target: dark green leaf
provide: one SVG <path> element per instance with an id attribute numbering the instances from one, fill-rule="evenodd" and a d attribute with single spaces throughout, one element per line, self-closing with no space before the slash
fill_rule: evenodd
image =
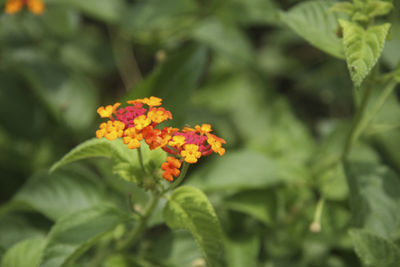
<path id="1" fill-rule="evenodd" d="M 124 10 L 124 2 L 120 0 L 115 0 L 111 1 L 107 0 L 87 0 L 83 1 L 77 0 L 47 0 L 51 4 L 60 4 L 64 5 L 66 4 L 74 7 L 80 10 L 86 14 L 93 17 L 104 21 L 110 23 L 115 23 L 120 19 L 121 14 Z"/>
<path id="2" fill-rule="evenodd" d="M 243 151 L 229 152 L 222 157 L 216 156 L 197 171 L 192 174 L 190 178 L 190 184 L 206 191 L 216 191 L 252 189 L 256 189 L 262 187 L 266 187 L 287 181 L 299 179 L 304 175 L 301 170 L 296 167 L 285 166 L 262 154 L 246 150 Z"/>
<path id="3" fill-rule="evenodd" d="M 224 248 L 222 242 L 222 231 L 218 219 L 212 206 L 205 195 L 199 190 L 195 188 L 187 186 L 182 186 L 173 192 L 164 210 L 164 217 L 169 227 L 173 229 L 187 229 L 191 232 L 199 247 L 206 259 L 208 266 L 223 266 L 223 262 Z"/>
<path id="4" fill-rule="evenodd" d="M 362 230 L 350 230 L 350 235 L 353 241 L 357 255 L 361 258 L 362 262 L 367 266 L 375 267 L 397 267 L 400 261 L 400 250 L 398 246 L 386 239 L 372 234 Z"/>
<path id="5" fill-rule="evenodd" d="M 43 251 L 46 244 L 46 238 L 30 238 L 32 239 L 27 239 L 16 244 L 8 250 L 3 257 L 1 263 L 1 267 L 24 267 L 28 266 L 33 267 L 38 267 L 40 263 Z"/>
<path id="6" fill-rule="evenodd" d="M 45 236 L 45 231 L 32 224 L 28 219 L 27 216 L 23 216 L 19 214 L 10 213 L 6 214 L 0 214 L 0 249 L 2 248 L 6 249 L 19 242 L 25 239 L 32 238 L 36 238 Z"/>
<path id="7" fill-rule="evenodd" d="M 226 241 L 228 266 L 231 267 L 254 266 L 257 266 L 257 259 L 260 247 L 260 242 L 258 236 L 249 236 L 235 240 L 229 239 Z"/>
<path id="8" fill-rule="evenodd" d="M 253 56 L 252 51 L 250 45 L 248 41 L 243 34 L 236 28 L 232 25 L 224 23 L 216 18 L 206 20 L 199 25 L 193 32 L 193 37 L 200 42 L 206 44 L 217 52 L 223 55 L 227 56 L 228 59 L 232 59 L 236 63 L 245 65 L 249 65 L 253 60 Z"/>
<path id="9" fill-rule="evenodd" d="M 103 189 L 93 177 L 93 173 L 77 169 L 78 170 L 68 170 L 58 171 L 51 174 L 42 174 L 32 177 L 17 193 L 12 200 L 14 203 L 22 204 L 39 212 L 51 219 L 55 220 L 62 216 L 73 212 L 91 207 L 107 201 Z"/>
<path id="10" fill-rule="evenodd" d="M 248 191 L 243 191 L 231 196 L 223 201 L 223 206 L 229 209 L 245 213 L 253 217 L 258 219 L 266 224 L 272 224 L 275 218 L 276 208 L 276 196 L 272 190 L 250 190 Z"/>
<path id="11" fill-rule="evenodd" d="M 287 12 L 281 12 L 282 19 L 289 27 L 313 45 L 327 53 L 343 60 L 344 56 L 343 47 L 341 41 L 335 33 L 338 27 L 337 19 L 340 16 L 328 10 L 333 2 L 327 1 L 306 1 L 297 5 Z"/>
<path id="12" fill-rule="evenodd" d="M 400 181 L 398 176 L 387 167 L 371 162 L 351 162 L 345 165 L 346 172 L 350 193 L 350 201 L 353 218 L 353 226 L 365 229 L 374 234 L 387 238 L 391 238 L 400 225 Z"/>
<path id="13" fill-rule="evenodd" d="M 41 267 L 65 266 L 71 261 L 75 259 L 97 242 L 102 235 L 113 229 L 119 224 L 125 220 L 123 216 L 118 211 L 113 208 L 105 206 L 99 206 L 76 212 L 77 213 L 70 214 L 58 220 L 49 233 L 47 244 L 44 251 Z"/>
<path id="14" fill-rule="evenodd" d="M 126 100 L 151 96 L 151 95 L 163 98 L 163 106 L 164 106 L 171 111 L 174 117 L 174 125 L 175 127 L 184 125 L 187 109 L 189 106 L 189 98 L 197 84 L 203 72 L 206 61 L 206 51 L 204 47 L 196 46 L 191 46 L 176 54 L 171 56 L 167 61 L 154 70 L 138 87 L 130 91 L 124 98 Z"/>

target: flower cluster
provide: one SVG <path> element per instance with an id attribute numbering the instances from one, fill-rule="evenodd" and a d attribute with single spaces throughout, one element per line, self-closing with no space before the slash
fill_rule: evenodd
<path id="1" fill-rule="evenodd" d="M 25 5 L 26 5 L 29 10 L 36 15 L 38 15 L 42 14 L 45 8 L 45 6 L 42 0 L 8 0 L 5 7 L 5 12 L 9 14 L 13 14 L 20 11 Z"/>
<path id="2" fill-rule="evenodd" d="M 183 161 L 189 163 L 196 163 L 201 156 L 207 156 L 214 152 L 222 156 L 226 152 L 222 145 L 226 143 L 225 140 L 210 133 L 212 130 L 211 125 L 207 124 L 197 125 L 193 128 L 185 127 L 181 130 L 171 127 L 165 127 L 161 129 L 155 128 L 162 122 L 173 118 L 171 112 L 161 107 L 162 99 L 153 96 L 148 98 L 127 101 L 128 106 L 121 108 L 121 103 L 117 103 L 103 107 L 99 107 L 97 111 L 100 117 L 109 119 L 108 121 L 100 124 L 100 129 L 96 131 L 97 138 L 106 138 L 110 141 L 121 137 L 124 143 L 131 149 L 135 149 L 141 147 L 141 141 L 144 140 L 151 150 L 160 148 L 172 155 L 162 164 L 161 169 L 164 171 L 162 175 L 164 179 L 171 181 L 180 175 L 180 168 Z"/>

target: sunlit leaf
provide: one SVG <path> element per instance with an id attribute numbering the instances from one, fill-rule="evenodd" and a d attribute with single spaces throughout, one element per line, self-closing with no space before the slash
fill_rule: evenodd
<path id="1" fill-rule="evenodd" d="M 224 248 L 222 242 L 222 231 L 218 219 L 212 206 L 205 195 L 199 190 L 195 188 L 187 186 L 182 186 L 174 191 L 171 196 L 165 207 L 164 213 L 164 217 L 168 226 L 173 229 L 187 229 L 191 232 L 199 247 L 206 259 L 208 266 L 223 266 Z"/>
<path id="2" fill-rule="evenodd" d="M 68 153 L 51 167 L 50 171 L 52 172 L 62 166 L 76 161 L 94 157 L 105 157 L 113 160 L 113 171 L 122 177 L 121 178 L 131 181 L 135 181 L 142 176 L 145 175 L 140 165 L 138 155 L 138 149 L 130 149 L 123 143 L 121 139 L 110 141 L 105 138 L 101 139 L 94 138 L 82 143 Z M 148 171 L 152 172 L 160 168 L 161 164 L 165 161 L 166 153 L 160 149 L 156 150 L 150 150 L 147 145 L 143 144 L 141 147 L 143 158 L 143 162 L 145 167 Z"/>
<path id="3" fill-rule="evenodd" d="M 383 25 L 372 26 L 365 29 L 357 24 L 355 23 L 344 20 L 339 20 L 341 26 L 343 30 L 343 42 L 347 63 L 351 78 L 355 86 L 359 87 L 364 79 L 369 73 L 376 63 L 383 49 L 386 38 L 390 27 L 389 23 L 381 24 Z"/>

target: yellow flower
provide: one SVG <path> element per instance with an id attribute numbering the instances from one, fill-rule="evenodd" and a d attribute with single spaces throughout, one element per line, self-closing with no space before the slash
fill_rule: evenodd
<path id="1" fill-rule="evenodd" d="M 225 154 L 225 150 L 222 146 L 222 144 L 224 144 L 227 142 L 225 140 L 216 136 L 212 134 L 207 134 L 207 143 L 211 145 L 211 149 L 215 152 L 222 156 Z"/>
<path id="2" fill-rule="evenodd" d="M 13 14 L 19 11 L 23 8 L 24 5 L 27 5 L 28 9 L 33 13 L 36 15 L 38 15 L 42 14 L 45 8 L 45 6 L 42 0 L 8 0 L 5 7 L 5 12 L 9 14 Z"/>
<path id="3" fill-rule="evenodd" d="M 149 98 L 145 98 L 143 99 L 143 103 L 148 105 L 149 106 L 160 106 L 162 103 L 162 99 L 157 97 L 152 96 Z"/>
<path id="4" fill-rule="evenodd" d="M 152 97 L 148 98 L 132 100 L 127 101 L 128 104 L 133 104 L 140 103 L 145 104 L 151 107 L 154 106 L 160 106 L 162 103 L 162 99 L 157 97 L 151 96 Z"/>
<path id="5" fill-rule="evenodd" d="M 173 136 L 172 140 L 168 142 L 168 146 L 169 145 L 173 147 L 178 147 L 178 148 L 184 145 L 185 143 L 185 139 L 187 139 L 183 136 Z"/>
<path id="6" fill-rule="evenodd" d="M 100 124 L 100 129 L 96 131 L 96 135 L 98 139 L 99 138 L 105 137 L 109 140 L 114 140 L 117 138 L 122 137 L 123 133 L 123 130 L 125 126 L 123 122 L 117 121 L 112 121 L 110 120 L 105 123 Z"/>
<path id="7" fill-rule="evenodd" d="M 141 115 L 134 119 L 135 127 L 137 130 L 141 130 L 148 126 L 151 122 L 150 118 L 146 118 L 148 117 L 145 115 Z"/>
<path id="8" fill-rule="evenodd" d="M 195 126 L 195 130 L 202 135 L 206 134 L 212 131 L 211 125 L 209 124 L 202 124 L 201 126 L 197 125 Z"/>
<path id="9" fill-rule="evenodd" d="M 180 154 L 184 159 L 186 162 L 191 163 L 196 163 L 201 156 L 201 152 L 199 150 L 199 146 L 198 146 L 194 144 L 186 144 Z"/>
<path id="10" fill-rule="evenodd" d="M 128 145 L 128 148 L 133 149 L 139 148 L 140 146 L 140 140 L 144 139 L 142 134 L 137 132 L 135 128 L 129 128 L 125 130 L 123 139 L 123 143 Z"/>
<path id="11" fill-rule="evenodd" d="M 158 124 L 168 119 L 172 119 L 172 117 L 171 113 L 163 108 L 153 108 L 148 112 L 147 116 L 154 122 Z"/>
<path id="12" fill-rule="evenodd" d="M 121 103 L 116 102 L 113 106 L 109 105 L 108 105 L 105 107 L 102 106 L 97 109 L 97 113 L 99 114 L 101 118 L 110 118 L 115 111 L 121 104 Z"/>

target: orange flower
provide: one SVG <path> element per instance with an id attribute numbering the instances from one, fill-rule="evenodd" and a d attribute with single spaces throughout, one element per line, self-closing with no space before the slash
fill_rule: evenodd
<path id="1" fill-rule="evenodd" d="M 171 135 L 174 128 L 169 127 L 167 127 L 162 130 L 152 128 L 154 127 L 149 126 L 144 129 L 142 133 L 144 138 L 146 142 L 149 146 L 151 150 L 152 150 L 165 146 L 171 138 Z"/>
<path id="2" fill-rule="evenodd" d="M 5 7 L 5 12 L 8 14 L 13 14 L 20 11 L 23 7 L 25 5 L 27 6 L 30 11 L 36 15 L 38 15 L 42 14 L 45 8 L 45 6 L 42 0 L 8 0 Z"/>
<path id="3" fill-rule="evenodd" d="M 173 181 L 173 177 L 178 177 L 180 173 L 179 167 L 180 169 L 181 165 L 181 162 L 177 159 L 173 157 L 168 157 L 167 160 L 167 162 L 165 162 L 161 165 L 161 169 L 165 171 L 163 172 L 162 176 L 163 178 L 168 181 Z"/>

